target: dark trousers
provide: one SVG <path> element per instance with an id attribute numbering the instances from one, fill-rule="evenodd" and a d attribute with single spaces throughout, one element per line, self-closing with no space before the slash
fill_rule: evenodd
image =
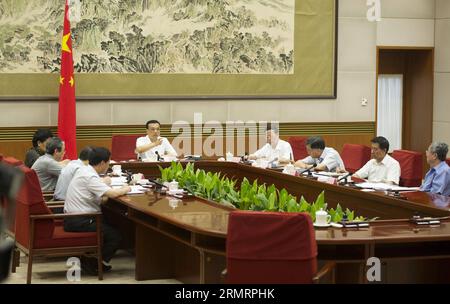
<path id="1" fill-rule="evenodd" d="M 121 240 L 121 235 L 119 231 L 106 223 L 102 219 L 102 226 L 101 228 L 103 236 L 102 253 L 103 262 L 104 261 L 108 263 L 111 259 L 118 248 Z M 97 228 L 95 218 L 85 217 L 74 217 L 64 219 L 64 230 L 68 232 L 95 232 Z"/>

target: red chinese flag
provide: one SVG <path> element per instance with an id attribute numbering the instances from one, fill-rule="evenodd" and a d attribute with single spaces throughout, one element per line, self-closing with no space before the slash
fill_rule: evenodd
<path id="1" fill-rule="evenodd" d="M 58 135 L 65 142 L 66 152 L 66 157 L 70 159 L 77 159 L 76 136 L 76 113 L 75 88 L 73 62 L 73 55 L 72 50 L 70 22 L 68 18 L 69 7 L 66 0 L 65 8 L 63 37 L 61 46 L 62 50 L 61 67 L 61 72 L 59 81 L 60 85 L 59 98 L 58 125 Z"/>

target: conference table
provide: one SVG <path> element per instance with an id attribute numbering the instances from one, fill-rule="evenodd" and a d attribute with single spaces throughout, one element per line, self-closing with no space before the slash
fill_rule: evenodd
<path id="1" fill-rule="evenodd" d="M 399 196 L 387 195 L 383 192 L 365 192 L 352 186 L 346 186 L 324 183 L 313 179 L 288 175 L 275 170 L 263 169 L 239 163 L 211 161 L 196 161 L 194 167 L 212 172 L 219 172 L 240 181 L 245 177 L 251 182 L 257 178 L 259 183 L 274 184 L 278 189 L 285 188 L 298 198 L 302 195 L 309 201 L 314 200 L 320 192 L 325 191 L 325 199 L 328 207 L 334 207 L 339 203 L 342 207 L 355 210 L 355 214 L 377 219 L 371 222 L 368 228 L 316 228 L 315 232 L 317 241 L 319 266 L 328 261 L 336 261 L 336 283 L 367 283 L 367 260 L 371 257 L 377 257 L 381 263 L 381 282 L 389 283 L 404 282 L 450 282 L 450 198 L 421 192 L 403 193 Z M 123 196 L 109 201 L 106 206 L 107 213 L 113 214 L 116 222 L 130 240 L 136 256 L 135 279 L 140 280 L 174 278 L 186 283 L 223 283 L 222 271 L 226 268 L 226 244 L 228 216 L 234 209 L 197 197 L 176 198 L 153 191 L 143 194 Z M 170 163 L 122 162 L 122 169 L 144 174 L 146 178 L 155 178 L 160 176 L 159 166 L 166 167 Z M 441 225 L 419 226 L 409 221 L 411 217 L 418 214 L 422 216 L 441 217 Z"/>

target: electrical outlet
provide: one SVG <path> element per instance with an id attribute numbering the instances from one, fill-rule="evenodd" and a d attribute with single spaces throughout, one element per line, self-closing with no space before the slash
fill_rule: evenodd
<path id="1" fill-rule="evenodd" d="M 368 102 L 367 98 L 362 98 L 361 101 L 361 106 L 367 106 Z"/>

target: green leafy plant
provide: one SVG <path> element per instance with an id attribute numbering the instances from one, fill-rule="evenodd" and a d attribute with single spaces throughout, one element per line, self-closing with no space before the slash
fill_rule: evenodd
<path id="1" fill-rule="evenodd" d="M 172 162 L 170 166 L 166 168 L 159 167 L 161 174 L 160 182 L 169 182 L 175 179 L 182 188 L 197 196 L 234 208 L 243 210 L 264 211 L 293 212 L 305 212 L 309 214 L 314 222 L 315 220 L 315 213 L 322 209 L 328 211 L 333 222 L 340 222 L 346 216 L 349 221 L 361 221 L 366 219 L 363 216 L 355 217 L 355 213 L 347 208 L 345 212 L 339 204 L 334 208 L 327 209 L 327 205 L 325 201 L 325 193 L 321 192 L 313 203 L 308 203 L 303 195 L 298 202 L 296 197 L 288 193 L 286 189 L 277 190 L 275 185 L 258 184 L 257 179 L 252 183 L 244 177 L 238 189 L 236 184 L 236 180 L 230 179 L 220 173 L 205 172 L 199 169 L 195 170 L 193 164 L 189 163 L 184 168 L 180 163 Z"/>

